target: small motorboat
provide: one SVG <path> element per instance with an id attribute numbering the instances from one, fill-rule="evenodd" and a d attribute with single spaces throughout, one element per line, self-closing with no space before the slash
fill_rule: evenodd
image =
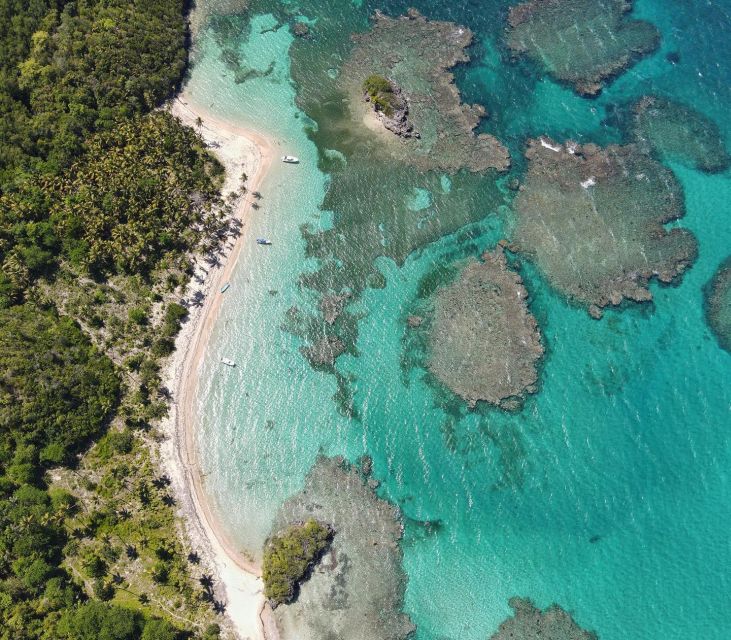
<path id="1" fill-rule="evenodd" d="M 220 293 L 225 293 L 230 287 L 230 283 L 228 282 L 224 284 L 220 291 Z"/>
<path id="2" fill-rule="evenodd" d="M 281 157 L 282 162 L 292 164 L 298 164 L 300 159 L 294 156 L 285 155 Z"/>
<path id="3" fill-rule="evenodd" d="M 272 244 L 273 243 L 269 240 L 265 238 L 257 238 L 256 240 L 257 244 L 267 246 Z"/>
<path id="4" fill-rule="evenodd" d="M 223 357 L 225 358 L 221 358 L 221 362 L 225 365 L 231 367 L 235 367 L 236 365 L 234 361 L 228 358 Z"/>

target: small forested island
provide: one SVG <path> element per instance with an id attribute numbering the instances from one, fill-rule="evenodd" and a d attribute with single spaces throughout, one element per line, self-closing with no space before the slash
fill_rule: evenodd
<path id="1" fill-rule="evenodd" d="M 402 95 L 401 89 L 394 82 L 376 74 L 372 74 L 363 82 L 363 87 L 366 101 L 372 104 L 376 113 L 381 119 L 385 128 L 402 138 L 420 137 L 408 120 L 408 103 Z"/>
<path id="2" fill-rule="evenodd" d="M 721 347 L 731 352 L 731 256 L 729 256 L 719 267 L 709 283 L 705 286 L 705 307 L 707 320 Z"/>
<path id="3" fill-rule="evenodd" d="M 273 607 L 290 602 L 295 599 L 299 585 L 304 580 L 330 544 L 334 533 L 330 527 L 311 518 L 305 522 L 293 524 L 270 538 L 265 545 L 262 569 L 265 596 Z"/>
<path id="4" fill-rule="evenodd" d="M 275 588 L 275 593 L 269 596 L 282 604 L 274 609 L 273 617 L 281 639 L 313 640 L 335 637 L 351 640 L 407 640 L 416 628 L 402 609 L 406 582 L 400 543 L 403 532 L 399 509 L 376 494 L 377 483 L 371 476 L 372 461 L 365 456 L 356 464 L 351 464 L 341 457 L 318 456 L 307 476 L 302 489 L 283 503 L 272 526 L 273 536 L 263 551 L 267 568 L 275 558 L 283 569 L 275 573 L 276 582 L 269 584 L 265 573 L 265 589 Z M 329 539 L 329 546 L 308 579 L 301 583 L 296 599 L 291 598 L 289 589 L 327 545 Z"/>

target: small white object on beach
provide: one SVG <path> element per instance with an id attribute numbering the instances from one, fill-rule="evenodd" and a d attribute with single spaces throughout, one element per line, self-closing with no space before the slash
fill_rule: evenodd
<path id="1" fill-rule="evenodd" d="M 590 177 L 580 183 L 583 188 L 586 189 L 596 184 L 596 180 L 595 177 L 591 176 Z"/>
<path id="2" fill-rule="evenodd" d="M 555 152 L 560 152 L 561 150 L 561 146 L 558 146 L 552 145 L 544 140 L 543 138 L 540 138 L 540 143 L 543 147 L 551 150 Z"/>

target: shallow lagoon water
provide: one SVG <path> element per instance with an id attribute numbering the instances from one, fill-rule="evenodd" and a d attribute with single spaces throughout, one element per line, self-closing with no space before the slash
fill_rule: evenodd
<path id="1" fill-rule="evenodd" d="M 725 639 L 731 626 L 731 539 L 727 530 L 731 517 L 731 355 L 721 350 L 704 321 L 702 289 L 731 248 L 731 179 L 728 172 L 710 176 L 672 164 L 685 192 L 687 215 L 678 223 L 696 233 L 700 258 L 677 287 L 652 286 L 655 302 L 608 312 L 599 323 L 552 292 L 532 265 L 523 259 L 521 273 L 547 345 L 538 393 L 516 414 L 483 408 L 473 413 L 430 383 L 422 369 L 402 370 L 405 317 L 418 294 L 419 280 L 437 265 L 476 255 L 499 240 L 510 214 L 507 201 L 483 212 L 484 219 L 412 253 L 400 267 L 385 257 L 375 261 L 387 284 L 384 289 L 365 289 L 348 310 L 361 315 L 355 352 L 338 358 L 337 370 L 348 383 L 356 418 L 344 417 L 332 399 L 338 388 L 333 374 L 313 371 L 298 350 L 303 341 L 281 328 L 291 306 L 314 313 L 318 298 L 299 282 L 303 271 L 317 270 L 316 260 L 307 260 L 300 226 L 327 230 L 334 216 L 320 209 L 330 177 L 317 169 L 318 150 L 305 131 L 316 124 L 296 107 L 289 57 L 292 35 L 271 16 L 258 15 L 224 44 L 238 48 L 247 66 L 263 72 L 237 84 L 210 26 L 199 32 L 188 91 L 192 99 L 207 110 L 272 135 L 281 151 L 303 159 L 297 167 L 276 164 L 262 187 L 261 209 L 251 214 L 244 249 L 205 360 L 198 397 L 200 457 L 216 510 L 238 545 L 257 554 L 280 504 L 299 489 L 317 454 L 372 455 L 382 495 L 401 506 L 406 526 L 403 547 L 408 582 L 405 609 L 417 625 L 419 640 L 487 639 L 510 612 L 508 599 L 516 595 L 533 599 L 542 608 L 556 601 L 603 640 Z M 520 173 L 523 140 L 541 134 L 603 143 L 620 141 L 623 133 L 603 123 L 613 106 L 655 91 L 689 104 L 717 121 L 730 147 L 731 64 L 712 53 L 731 35 L 731 2 L 636 1 L 636 16 L 652 21 L 663 33 L 662 49 L 635 65 L 594 100 L 585 100 L 544 77 L 526 62 L 509 63 L 499 40 L 506 2 L 391 3 L 346 7 L 354 30 L 378 6 L 394 16 L 414 4 L 428 17 L 459 21 L 475 31 L 471 63 L 457 70 L 464 102 L 482 102 L 492 114 L 482 127 L 508 144 Z M 392 196 L 418 218 L 429 196 L 411 185 Z M 240 364 L 234 371 L 218 366 L 222 355 Z M 296 8 L 318 20 L 316 2 Z M 274 240 L 270 248 L 253 244 L 261 234 Z M 665 59 L 669 51 L 681 53 L 678 65 Z M 429 520 L 440 525 L 427 530 L 418 523 Z"/>

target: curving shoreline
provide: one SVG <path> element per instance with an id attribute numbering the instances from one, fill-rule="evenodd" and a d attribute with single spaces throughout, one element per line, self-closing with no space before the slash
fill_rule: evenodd
<path id="1" fill-rule="evenodd" d="M 191 278 L 185 293 L 186 298 L 203 294 L 203 306 L 191 308 L 189 317 L 176 341 L 176 350 L 163 373 L 163 379 L 173 398 L 163 429 L 167 437 L 161 448 L 162 463 L 172 480 L 186 532 L 193 547 L 200 552 L 226 593 L 226 614 L 237 637 L 249 640 L 277 640 L 278 634 L 263 596 L 260 567 L 238 550 L 213 515 L 198 464 L 195 437 L 196 412 L 194 402 L 200 369 L 212 331 L 216 323 L 223 298 L 219 293 L 220 288 L 231 276 L 237 263 L 244 240 L 248 238 L 245 215 L 250 211 L 253 200 L 249 194 L 258 190 L 270 167 L 274 154 L 274 141 L 257 132 L 235 126 L 217 119 L 190 101 L 184 91 L 169 105 L 169 111 L 187 125 L 199 131 L 205 142 L 213 144 L 212 151 L 225 168 L 225 180 L 221 192 L 225 195 L 238 189 L 242 170 L 248 174 L 247 193 L 235 200 L 232 216 L 242 222 L 241 232 L 231 244 L 225 244 L 220 266 L 206 266 L 207 273 L 203 270 L 201 257 L 195 262 L 196 273 L 202 273 L 201 285 Z M 204 122 L 197 126 L 198 117 Z"/>

